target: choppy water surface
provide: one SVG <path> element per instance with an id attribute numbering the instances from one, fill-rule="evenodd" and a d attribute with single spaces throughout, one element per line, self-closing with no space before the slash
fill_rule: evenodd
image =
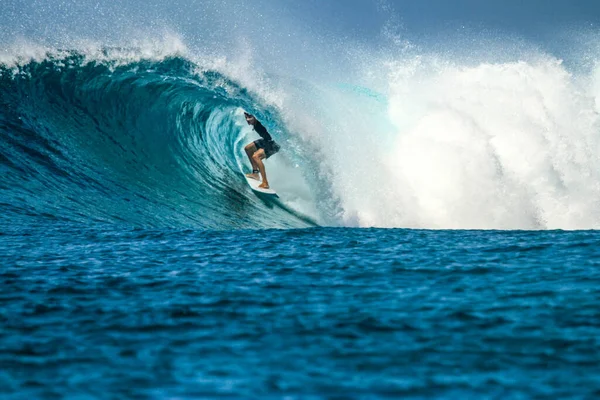
<path id="1" fill-rule="evenodd" d="M 46 224 L 4 227 L 0 243 L 0 275 L 0 392 L 7 399 L 100 398 L 293 398 L 593 398 L 600 395 L 600 381 L 599 234 L 595 232 L 517 232 L 327 229 L 240 231 L 125 230 Z"/>

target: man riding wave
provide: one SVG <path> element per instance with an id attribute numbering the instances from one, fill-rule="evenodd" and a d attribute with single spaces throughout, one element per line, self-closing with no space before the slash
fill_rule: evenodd
<path id="1" fill-rule="evenodd" d="M 249 159 L 253 169 L 252 173 L 245 175 L 249 178 L 259 180 L 259 172 L 262 177 L 262 183 L 258 186 L 264 189 L 268 189 L 269 185 L 263 160 L 266 159 L 275 154 L 280 150 L 280 147 L 272 138 L 265 127 L 252 115 L 246 112 L 244 112 L 245 117 L 248 124 L 253 126 L 254 130 L 262 137 L 245 146 L 245 151 Z"/>

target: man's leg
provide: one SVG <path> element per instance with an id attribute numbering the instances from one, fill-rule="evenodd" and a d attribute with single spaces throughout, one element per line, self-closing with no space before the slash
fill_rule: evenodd
<path id="1" fill-rule="evenodd" d="M 265 149 L 257 149 L 259 150 L 255 152 L 253 156 L 252 156 L 257 165 L 259 170 L 262 177 L 262 183 L 258 186 L 261 188 L 268 189 L 269 185 L 266 173 L 265 167 L 263 161 L 266 157 L 264 150 Z"/>
<path id="2" fill-rule="evenodd" d="M 252 166 L 253 171 L 259 170 L 258 166 L 256 162 L 253 157 L 257 150 L 256 146 L 254 142 L 251 143 L 245 146 L 245 151 L 249 159 Z M 246 174 L 247 177 L 258 180 L 259 178 L 258 174 L 254 173 Z"/>

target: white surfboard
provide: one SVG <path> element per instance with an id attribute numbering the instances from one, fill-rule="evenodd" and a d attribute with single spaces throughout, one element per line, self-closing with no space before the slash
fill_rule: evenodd
<path id="1" fill-rule="evenodd" d="M 260 188 L 261 181 L 255 179 L 249 178 L 245 176 L 246 180 L 253 191 L 267 195 L 273 196 L 275 197 L 279 197 L 276 192 L 272 189 L 271 188 L 267 189 Z"/>

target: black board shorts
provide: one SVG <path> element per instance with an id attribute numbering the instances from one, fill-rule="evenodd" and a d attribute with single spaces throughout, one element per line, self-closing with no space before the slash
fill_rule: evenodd
<path id="1" fill-rule="evenodd" d="M 280 150 L 280 146 L 274 141 L 265 141 L 267 140 L 261 138 L 254 141 L 254 143 L 257 149 L 264 149 L 265 153 L 265 157 L 268 159 L 271 156 L 275 154 Z"/>

